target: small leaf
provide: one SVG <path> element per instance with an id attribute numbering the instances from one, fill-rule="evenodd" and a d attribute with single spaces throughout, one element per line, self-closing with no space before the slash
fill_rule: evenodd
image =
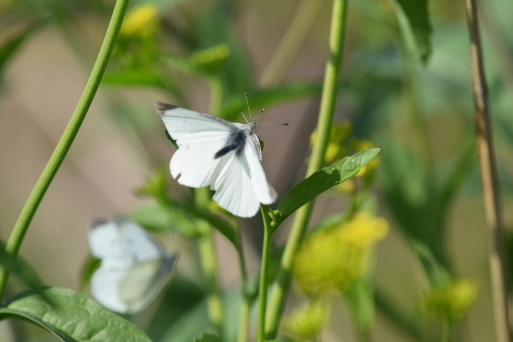
<path id="1" fill-rule="evenodd" d="M 41 293 L 41 288 L 45 285 L 35 270 L 31 266 L 31 265 L 20 256 L 18 256 L 15 258 L 8 254 L 5 250 L 5 245 L 3 241 L 0 241 L 0 264 L 4 267 L 11 272 L 15 274 L 27 285 L 36 292 Z"/>
<path id="2" fill-rule="evenodd" d="M 309 202 L 322 193 L 332 187 L 355 175 L 361 168 L 372 160 L 381 150 L 377 147 L 372 149 L 365 149 L 354 155 L 343 159 L 338 163 L 322 169 L 309 177 L 300 183 L 287 193 L 277 208 L 281 212 L 280 223 L 284 220 L 298 209 Z"/>
<path id="3" fill-rule="evenodd" d="M 90 283 L 92 276 L 96 270 L 100 267 L 101 261 L 101 259 L 94 258 L 90 254 L 87 259 L 84 263 L 80 272 L 80 283 L 79 288 L 80 290 L 84 290 L 89 283 Z"/>
<path id="4" fill-rule="evenodd" d="M 372 326 L 374 319 L 374 295 L 371 272 L 367 272 L 365 275 L 353 281 L 343 295 L 349 313 L 355 327 L 359 332 L 362 337 L 369 332 Z"/>
<path id="5" fill-rule="evenodd" d="M 209 333 L 204 333 L 201 337 L 197 338 L 194 339 L 194 342 L 222 342 L 221 340 L 217 335 Z"/>
<path id="6" fill-rule="evenodd" d="M 105 341 L 116 342 L 152 342 L 149 338 L 133 324 L 120 316 L 107 310 L 85 295 L 68 289 L 56 288 L 47 288 L 43 292 L 51 301 L 53 305 L 49 305 L 35 293 L 30 291 L 23 293 L 5 306 L 0 308 L 0 320 L 15 317 L 27 320 L 51 332 L 65 342 L 101 342 Z"/>
<path id="7" fill-rule="evenodd" d="M 198 218 L 192 215 L 182 208 L 178 207 L 163 206 L 158 203 L 156 203 L 138 209 L 130 215 L 135 221 L 150 231 L 155 232 L 173 232 L 190 239 L 199 238 L 205 230 L 206 221 Z"/>
<path id="8" fill-rule="evenodd" d="M 422 62 L 426 62 L 431 52 L 431 43 L 430 36 L 432 31 L 429 17 L 427 0 L 392 0 L 404 38 L 408 47 L 416 57 L 420 59 Z"/>

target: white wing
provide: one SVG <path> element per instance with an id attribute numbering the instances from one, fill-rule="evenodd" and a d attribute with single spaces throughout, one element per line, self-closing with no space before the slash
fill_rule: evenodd
<path id="1" fill-rule="evenodd" d="M 200 187 L 209 186 L 213 182 L 219 171 L 220 162 L 222 158 L 214 159 L 215 154 L 224 147 L 232 131 L 238 129 L 235 125 L 223 119 L 213 116 L 157 102 L 155 104 L 157 111 L 161 115 L 167 130 L 173 139 L 175 139 L 180 148 L 175 152 L 170 163 L 171 173 L 175 179 L 179 175 L 178 183 L 192 187 Z"/>
<path id="2" fill-rule="evenodd" d="M 97 221 L 92 223 L 89 233 L 91 252 L 94 256 L 102 259 L 102 264 L 93 276 L 91 283 L 91 293 L 98 302 L 110 310 L 122 313 L 135 313 L 145 308 L 158 293 L 164 284 L 173 266 L 176 255 L 167 253 L 144 229 L 132 221 L 124 218 L 116 218 L 112 220 Z"/>
<path id="3" fill-rule="evenodd" d="M 222 158 L 224 163 L 217 179 L 211 187 L 216 191 L 213 199 L 226 209 L 236 215 L 242 217 L 252 217 L 257 213 L 260 203 L 267 204 L 273 203 L 276 199 L 277 195 L 275 191 L 267 181 L 263 168 L 258 157 L 257 152 L 248 136 L 243 153 L 238 155 L 234 150 Z"/>

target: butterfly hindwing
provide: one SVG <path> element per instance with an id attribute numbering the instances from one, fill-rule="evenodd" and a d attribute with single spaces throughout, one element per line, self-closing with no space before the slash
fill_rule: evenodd
<path id="1" fill-rule="evenodd" d="M 93 255 L 102 259 L 101 265 L 92 277 L 91 286 L 91 293 L 98 302 L 110 310 L 122 313 L 135 313 L 145 308 L 159 292 L 172 269 L 176 256 L 175 254 L 168 254 L 158 242 L 141 227 L 136 223 L 128 219 L 120 217 L 111 220 L 95 221 L 91 226 L 89 234 L 91 251 Z"/>

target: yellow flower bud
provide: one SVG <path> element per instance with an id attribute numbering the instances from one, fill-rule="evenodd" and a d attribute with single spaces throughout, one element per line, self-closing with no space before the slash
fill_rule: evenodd
<path id="1" fill-rule="evenodd" d="M 151 3 L 144 4 L 146 5 L 133 8 L 128 12 L 120 30 L 120 35 L 125 36 L 139 36 L 144 37 L 149 36 L 157 30 L 158 26 L 158 16 L 157 18 L 158 11 L 157 7 Z"/>
<path id="2" fill-rule="evenodd" d="M 423 305 L 425 312 L 437 319 L 449 322 L 456 322 L 461 320 L 467 315 L 468 311 L 477 298 L 478 286 L 476 282 L 468 279 L 456 279 L 445 285 L 433 289 L 424 296 Z"/>
<path id="3" fill-rule="evenodd" d="M 299 341 L 311 341 L 317 337 L 327 322 L 330 312 L 329 308 L 324 304 L 320 302 L 315 302 L 307 304 L 307 305 L 288 314 L 283 318 L 283 322 L 281 325 L 281 329 L 284 334 L 293 337 Z"/>

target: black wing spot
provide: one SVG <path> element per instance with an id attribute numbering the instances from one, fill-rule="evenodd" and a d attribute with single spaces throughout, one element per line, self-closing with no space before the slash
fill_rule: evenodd
<path id="1" fill-rule="evenodd" d="M 233 150 L 237 150 L 236 153 L 238 157 L 241 154 L 244 148 L 246 141 L 246 134 L 244 130 L 233 130 L 230 134 L 224 147 L 220 150 L 214 155 L 214 159 L 220 158 Z"/>

